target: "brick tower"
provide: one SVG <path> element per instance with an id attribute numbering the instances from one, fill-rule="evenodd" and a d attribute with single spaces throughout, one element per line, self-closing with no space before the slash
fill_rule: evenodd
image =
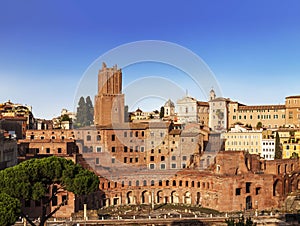
<path id="1" fill-rule="evenodd" d="M 107 68 L 106 64 L 104 62 L 101 69 L 98 74 L 98 93 L 95 97 L 94 119 L 95 125 L 101 126 L 108 125 L 116 123 L 124 123 L 124 94 L 122 94 L 122 73 L 121 69 L 118 69 L 116 65 L 111 68 Z"/>

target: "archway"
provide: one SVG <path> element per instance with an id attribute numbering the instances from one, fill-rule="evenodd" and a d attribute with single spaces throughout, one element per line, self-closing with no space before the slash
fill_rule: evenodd
<path id="1" fill-rule="evenodd" d="M 150 202 L 150 193 L 147 191 L 143 191 L 141 197 L 141 203 L 144 204 L 149 204 Z"/>
<path id="2" fill-rule="evenodd" d="M 273 187 L 273 196 L 278 196 L 282 195 L 282 181 L 278 179 L 274 182 Z"/>
<path id="3" fill-rule="evenodd" d="M 191 204 L 191 194 L 188 190 L 186 193 L 185 191 L 184 198 L 184 203 L 187 204 Z"/>
<path id="4" fill-rule="evenodd" d="M 157 200 L 156 198 L 157 203 L 162 203 L 163 201 L 163 190 L 162 192 L 161 190 L 157 192 Z"/>
<path id="5" fill-rule="evenodd" d="M 134 200 L 133 193 L 134 192 L 130 191 L 129 192 L 128 191 L 126 195 L 127 203 L 128 204 L 134 204 Z"/>
<path id="6" fill-rule="evenodd" d="M 176 191 L 172 191 L 171 194 L 171 203 L 179 203 L 179 196 L 177 192 Z"/>
<path id="7" fill-rule="evenodd" d="M 246 210 L 252 209 L 252 197 L 251 196 L 247 196 L 246 199 Z"/>
<path id="8" fill-rule="evenodd" d="M 201 193 L 199 192 L 197 192 L 196 200 L 196 204 L 199 205 L 201 205 Z"/>

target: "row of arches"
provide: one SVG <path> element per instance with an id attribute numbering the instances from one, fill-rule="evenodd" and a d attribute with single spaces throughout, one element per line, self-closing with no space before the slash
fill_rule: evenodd
<path id="1" fill-rule="evenodd" d="M 294 165 L 292 162 L 291 164 L 277 165 L 277 174 L 290 173 L 294 171 Z"/>
<path id="2" fill-rule="evenodd" d="M 158 204 L 162 204 L 166 203 L 177 204 L 181 203 L 191 205 L 191 204 L 196 205 L 201 205 L 202 197 L 200 192 L 192 193 L 189 191 L 169 191 L 157 190 L 153 191 L 149 190 L 143 190 L 139 191 L 131 190 L 125 193 L 115 194 L 105 194 L 108 196 L 103 197 L 104 202 L 103 204 L 104 206 L 129 204 L 153 204 L 151 203 Z"/>
<path id="3" fill-rule="evenodd" d="M 213 189 L 213 183 L 209 181 L 193 181 L 185 180 L 187 181 L 179 180 L 159 180 L 157 181 L 153 180 L 147 181 L 149 180 L 142 180 L 130 181 L 130 180 L 125 183 L 125 181 L 120 182 L 122 183 L 107 181 L 101 181 L 100 184 L 100 188 L 103 189 L 108 189 L 130 187 L 145 187 L 149 186 L 158 187 L 187 187 L 196 188 L 209 189 Z"/>
<path id="4" fill-rule="evenodd" d="M 292 177 L 287 176 L 282 179 L 276 179 L 273 184 L 273 196 L 281 196 L 286 195 L 291 192 L 293 192 L 297 190 L 300 190 L 300 175 L 294 174 L 296 175 L 290 176 Z"/>

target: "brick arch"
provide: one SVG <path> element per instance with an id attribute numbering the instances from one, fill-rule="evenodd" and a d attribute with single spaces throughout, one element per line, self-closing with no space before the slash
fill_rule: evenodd
<path id="1" fill-rule="evenodd" d="M 135 204 L 135 198 L 133 194 L 133 191 L 129 191 L 127 192 L 126 193 L 126 204 Z"/>
<path id="2" fill-rule="evenodd" d="M 274 181 L 273 186 L 273 196 L 281 196 L 283 193 L 283 185 L 281 180 L 279 179 L 278 179 Z"/>
<path id="3" fill-rule="evenodd" d="M 156 192 L 156 203 L 159 203 L 157 204 L 162 203 L 164 202 L 164 194 L 163 190 L 160 190 Z"/>
<path id="4" fill-rule="evenodd" d="M 145 190 L 141 192 L 141 198 L 140 196 L 141 200 L 141 204 L 150 204 L 151 202 L 150 192 L 147 190 Z"/>
<path id="5" fill-rule="evenodd" d="M 192 204 L 192 195 L 190 191 L 186 191 L 183 196 L 183 203 L 186 204 Z"/>
<path id="6" fill-rule="evenodd" d="M 171 194 L 171 198 L 170 202 L 173 203 L 180 203 L 180 200 L 179 195 L 177 191 L 172 191 Z"/>

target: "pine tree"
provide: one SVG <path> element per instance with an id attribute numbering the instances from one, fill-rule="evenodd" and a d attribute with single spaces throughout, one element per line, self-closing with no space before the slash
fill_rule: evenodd
<path id="1" fill-rule="evenodd" d="M 77 110 L 76 118 L 76 122 L 75 126 L 78 127 L 80 127 L 89 126 L 93 124 L 94 110 L 92 102 L 90 98 L 90 96 L 88 96 L 85 101 L 84 97 L 81 97 L 79 100 Z"/>
<path id="2" fill-rule="evenodd" d="M 160 118 L 163 118 L 164 116 L 164 109 L 163 105 L 160 109 L 160 115 L 159 113 Z"/>
<path id="3" fill-rule="evenodd" d="M 87 125 L 91 125 L 93 124 L 94 116 L 94 109 L 90 96 L 87 96 L 86 100 L 87 114 Z"/>
<path id="4" fill-rule="evenodd" d="M 282 157 L 282 152 L 280 144 L 280 140 L 278 132 L 276 132 L 275 143 L 275 159 L 281 159 Z"/>

